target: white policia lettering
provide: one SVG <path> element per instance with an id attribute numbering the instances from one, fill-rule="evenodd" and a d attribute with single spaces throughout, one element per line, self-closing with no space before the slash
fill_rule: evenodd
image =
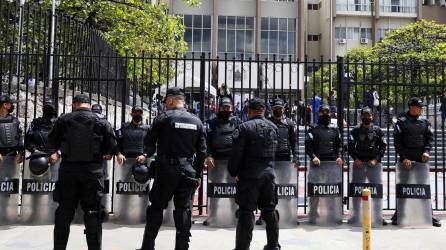
<path id="1" fill-rule="evenodd" d="M 279 186 L 277 190 L 277 195 L 280 196 L 296 196 L 296 187 L 294 186 Z"/>
<path id="2" fill-rule="evenodd" d="M 338 185 L 314 185 L 313 189 L 313 193 L 319 195 L 335 195 L 340 194 L 340 189 Z"/>
<path id="3" fill-rule="evenodd" d="M 14 191 L 14 187 L 13 182 L 1 182 L 0 185 L 0 191 L 3 192 L 12 192 Z"/>
<path id="4" fill-rule="evenodd" d="M 378 193 L 377 188 L 375 187 L 367 187 L 359 186 L 355 186 L 354 189 L 354 194 L 357 195 L 362 195 L 362 193 L 363 189 L 367 188 L 368 189 L 371 191 L 371 195 L 373 196 L 376 195 L 377 197 Z"/>
<path id="5" fill-rule="evenodd" d="M 26 183 L 26 192 L 50 192 L 54 191 L 55 187 L 55 183 L 53 182 L 30 182 Z"/>
<path id="6" fill-rule="evenodd" d="M 234 186 L 214 186 L 213 191 L 214 195 L 235 195 L 236 193 L 236 187 Z"/>
<path id="7" fill-rule="evenodd" d="M 421 187 L 403 187 L 402 191 L 404 195 L 409 196 L 426 196 L 426 192 L 425 188 Z"/>
<path id="8" fill-rule="evenodd" d="M 122 193 L 131 193 L 138 192 L 136 193 L 142 192 L 146 192 L 147 190 L 148 185 L 135 183 L 133 182 L 118 182 L 117 188 L 117 192 Z"/>
<path id="9" fill-rule="evenodd" d="M 175 124 L 175 128 L 184 129 L 192 130 L 196 130 L 198 129 L 196 124 L 180 123 L 176 122 Z"/>

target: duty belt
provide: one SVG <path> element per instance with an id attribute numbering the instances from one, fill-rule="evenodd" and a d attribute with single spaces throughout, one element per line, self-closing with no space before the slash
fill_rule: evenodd
<path id="1" fill-rule="evenodd" d="M 161 162 L 166 163 L 172 165 L 181 164 L 179 163 L 188 161 L 186 162 L 192 163 L 192 158 L 183 157 L 173 158 L 160 156 L 159 159 Z"/>

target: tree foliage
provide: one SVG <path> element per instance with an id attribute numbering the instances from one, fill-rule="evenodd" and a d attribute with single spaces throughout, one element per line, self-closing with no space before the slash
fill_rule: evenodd
<path id="1" fill-rule="evenodd" d="M 446 58 L 446 25 L 436 23 L 432 21 L 421 20 L 396 30 L 388 32 L 383 40 L 379 42 L 373 47 L 360 47 L 349 50 L 344 60 L 344 66 L 345 82 L 350 82 L 348 92 L 350 107 L 362 105 L 364 95 L 372 86 L 376 87 L 382 98 L 383 103 L 393 106 L 401 105 L 410 96 L 434 96 L 440 94 L 444 91 L 446 76 L 445 62 Z M 329 84 L 328 75 L 328 67 L 323 67 L 309 77 L 309 82 L 317 82 L 315 86 L 316 90 L 327 89 Z M 330 73 L 334 76 L 333 85 L 337 87 L 337 69 L 335 65 Z"/>

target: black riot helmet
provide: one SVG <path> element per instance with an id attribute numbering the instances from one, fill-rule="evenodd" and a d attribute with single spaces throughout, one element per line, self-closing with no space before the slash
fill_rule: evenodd
<path id="1" fill-rule="evenodd" d="M 409 106 L 414 106 L 423 107 L 423 102 L 420 98 L 416 97 L 412 97 L 408 102 L 408 106 L 411 107 Z"/>
<path id="2" fill-rule="evenodd" d="M 94 104 L 91 106 L 91 110 L 93 113 L 102 114 L 102 106 L 99 104 Z"/>
<path id="3" fill-rule="evenodd" d="M 42 175 L 48 170 L 49 166 L 48 158 L 48 154 L 43 152 L 37 151 L 33 153 L 28 157 L 29 161 L 29 168 L 32 174 L 38 176 Z"/>
<path id="4" fill-rule="evenodd" d="M 132 174 L 134 178 L 135 181 L 141 184 L 143 184 L 147 182 L 150 179 L 149 166 L 146 166 L 148 165 L 144 163 L 140 163 L 136 162 L 132 167 Z"/>

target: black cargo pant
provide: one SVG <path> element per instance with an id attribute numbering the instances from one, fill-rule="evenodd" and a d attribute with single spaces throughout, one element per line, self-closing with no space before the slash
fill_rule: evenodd
<path id="1" fill-rule="evenodd" d="M 68 172 L 60 170 L 53 196 L 54 200 L 60 204 L 55 213 L 54 242 L 54 250 L 65 250 L 68 241 L 70 230 L 70 225 L 73 219 L 77 207 L 79 202 L 84 213 L 84 219 L 86 239 L 89 250 L 101 250 L 102 228 L 102 223 L 105 215 L 104 208 L 101 203 L 104 189 L 102 172 L 94 173 L 88 171 L 76 172 Z"/>
<path id="2" fill-rule="evenodd" d="M 173 213 L 176 230 L 176 237 L 175 250 L 184 250 L 189 249 L 189 245 L 191 224 L 191 209 L 190 211 L 191 200 L 197 186 L 185 177 L 195 177 L 195 172 L 189 162 L 185 164 L 162 164 L 157 171 L 154 183 L 149 195 L 151 204 L 147 209 L 146 218 L 147 218 L 141 250 L 154 250 L 155 240 L 163 220 L 163 210 L 167 208 L 169 202 L 173 197 L 175 209 Z"/>
<path id="3" fill-rule="evenodd" d="M 254 210 L 258 207 L 261 211 L 261 218 L 266 222 L 267 245 L 267 249 L 278 249 L 279 226 L 278 228 L 279 216 L 276 207 L 278 200 L 276 189 L 275 176 L 269 172 L 265 172 L 257 178 L 240 178 L 237 184 L 236 202 L 239 206 L 237 227 L 236 232 L 236 250 L 248 250 L 252 239 L 252 233 L 254 226 Z"/>

